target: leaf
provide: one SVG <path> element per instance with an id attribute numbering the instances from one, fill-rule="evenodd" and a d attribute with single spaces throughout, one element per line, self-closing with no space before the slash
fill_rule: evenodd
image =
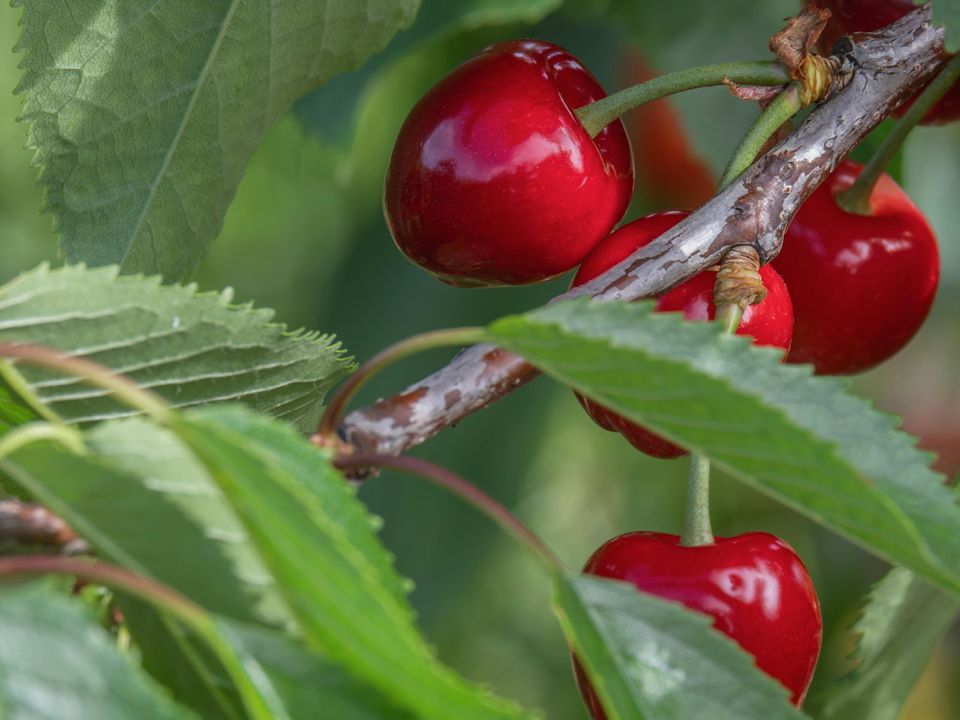
<path id="1" fill-rule="evenodd" d="M 36 584 L 6 589 L 0 595 L 0 712 L 7 718 L 66 720 L 126 720 L 130 718 L 176 720 L 197 717 L 192 713 L 173 703 L 159 687 L 117 652 L 114 642 L 79 605 Z"/>
<path id="2" fill-rule="evenodd" d="M 789 691 L 757 669 L 750 656 L 727 637 L 712 629 L 710 618 L 635 589 L 626 583 L 563 573 L 555 578 L 555 606 L 565 633 L 588 672 L 595 690 L 602 696 L 610 719 L 684 720 L 691 718 L 751 720 L 797 719 L 805 717 L 788 703 Z"/>
<path id="3" fill-rule="evenodd" d="M 159 278 L 117 277 L 117 267 L 97 269 L 69 266 L 53 270 L 43 265 L 0 288 L 0 340 L 42 344 L 93 360 L 129 377 L 179 407 L 236 399 L 294 423 L 313 424 L 325 392 L 354 367 L 334 338 L 303 331 L 288 332 L 283 325 L 272 323 L 273 311 L 232 305 L 230 293 L 198 293 L 195 286 L 161 286 Z M 130 415 L 134 412 L 117 404 L 100 389 L 90 387 L 78 379 L 18 365 L 37 397 L 67 421 L 83 423 Z"/>
<path id="4" fill-rule="evenodd" d="M 11 389 L 5 380 L 0 376 L 0 436 L 12 428 L 36 419 L 36 415 Z"/>
<path id="5" fill-rule="evenodd" d="M 893 429 L 897 419 L 878 413 L 865 401 L 848 394 L 844 381 L 812 376 L 810 367 L 781 365 L 779 351 L 754 347 L 746 338 L 726 336 L 712 323 L 684 323 L 678 315 L 652 312 L 652 303 L 593 303 L 585 301 L 558 303 L 526 315 L 504 318 L 490 326 L 490 340 L 523 356 L 547 374 L 676 443 L 710 457 L 717 466 L 751 486 L 773 496 L 882 557 L 912 569 L 948 589 L 960 591 L 960 508 L 940 477 L 928 468 L 930 456 L 917 450 L 913 439 Z"/>
<path id="6" fill-rule="evenodd" d="M 373 561 L 357 547 L 356 541 L 331 514 L 331 508 L 354 501 L 341 475 L 331 467 L 328 458 L 291 432 L 284 439 L 276 431 L 267 451 L 262 436 L 271 433 L 270 423 L 238 407 L 192 411 L 176 422 L 178 431 L 204 461 L 248 529 L 291 608 L 308 647 L 331 658 L 399 704 L 424 717 L 470 719 L 529 717 L 513 705 L 469 684 L 438 663 L 414 625 L 411 611 L 379 579 L 387 560 Z M 303 465 L 303 474 L 292 475 L 290 468 L 273 462 L 278 455 L 307 456 L 307 448 L 314 457 L 310 467 Z M 340 488 L 336 504 L 312 491 L 313 483 L 321 483 L 330 497 Z"/>
<path id="7" fill-rule="evenodd" d="M 324 716 L 341 720 L 380 720 L 385 717 L 394 720 L 411 720 L 413 716 L 390 702 L 376 689 L 357 680 L 340 667 L 317 655 L 308 651 L 293 639 L 264 628 L 232 622 L 220 624 L 226 636 L 259 664 L 264 682 L 281 701 L 292 719 L 305 719 L 317 716 L 318 708 L 322 708 Z"/>
<path id="8" fill-rule="evenodd" d="M 396 35 L 384 51 L 369 61 L 359 72 L 333 79 L 330 83 L 307 96 L 298 106 L 299 113 L 308 117 L 307 123 L 319 129 L 325 140 L 342 134 L 356 114 L 356 110 L 369 86 L 389 72 L 389 66 L 405 54 L 440 38 L 451 36 L 458 32 L 475 30 L 486 27 L 507 26 L 518 23 L 534 24 L 561 6 L 563 0 L 459 0 L 453 3 L 446 0 L 423 0 L 415 21 L 409 29 Z M 333 107 L 339 111 L 333 114 L 326 109 Z"/>
<path id="9" fill-rule="evenodd" d="M 945 26 L 945 49 L 952 54 L 960 51 L 960 0 L 933 0 L 932 4 L 934 24 Z M 923 4 L 918 0 L 913 0 L 918 4 Z"/>
<path id="10" fill-rule="evenodd" d="M 418 0 L 212 0 L 191 3 L 108 0 L 16 0 L 24 9 L 19 50 L 26 52 L 23 78 L 17 92 L 27 93 L 22 118 L 30 123 L 29 140 L 47 192 L 47 207 L 56 213 L 66 260 L 94 265 L 119 264 L 124 273 L 162 274 L 167 281 L 188 279 L 219 229 L 248 161 L 263 136 L 298 97 L 337 74 L 354 69 L 385 46 L 394 33 L 412 21 Z"/>
<path id="11" fill-rule="evenodd" d="M 114 593 L 114 599 L 124 618 L 124 626 L 140 656 L 140 663 L 144 670 L 169 691 L 176 701 L 191 708 L 206 720 L 237 720 L 244 717 L 243 704 L 227 673 L 207 646 L 189 635 L 175 620 L 168 618 L 144 601 L 122 593 Z"/>
<path id="12" fill-rule="evenodd" d="M 821 720 L 845 720 L 849 718 L 869 718 L 873 720 L 897 720 L 903 705 L 942 636 L 960 609 L 960 599 L 932 586 L 904 568 L 894 568 L 870 591 L 860 619 L 852 629 L 861 635 L 855 656 L 861 663 L 856 669 L 829 688 L 821 700 L 822 709 L 816 716 Z"/>
<path id="13" fill-rule="evenodd" d="M 85 437 L 91 452 L 81 457 L 52 442 L 38 442 L 22 447 L 0 464 L 4 473 L 25 493 L 57 513 L 93 546 L 99 556 L 168 585 L 213 612 L 243 620 L 278 624 L 289 621 L 289 611 L 231 507 L 205 469 L 178 437 L 141 419 L 99 424 Z"/>

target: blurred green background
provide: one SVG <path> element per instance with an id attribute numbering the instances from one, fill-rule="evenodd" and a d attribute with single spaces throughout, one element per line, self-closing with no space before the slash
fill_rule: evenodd
<path id="1" fill-rule="evenodd" d="M 270 133 L 255 156 L 219 237 L 196 278 L 202 289 L 235 288 L 236 298 L 275 308 L 282 322 L 336 333 L 359 359 L 408 334 L 446 326 L 476 324 L 538 305 L 565 288 L 568 278 L 530 288 L 461 291 L 439 284 L 407 262 L 393 246 L 381 214 L 382 179 L 395 135 L 407 111 L 421 94 L 449 70 L 491 41 L 527 35 L 563 44 L 586 63 L 609 90 L 634 81 L 637 57 L 664 71 L 711 62 L 766 57 L 766 40 L 797 7 L 793 0 L 656 3 L 603 0 L 473 0 L 461 3 L 425 0 L 414 26 L 396 37 L 385 54 L 307 97 Z M 585 717 L 569 673 L 568 653 L 549 605 L 547 578 L 523 551 L 470 508 L 421 482 L 389 472 L 363 486 L 362 497 L 386 522 L 382 537 L 397 555 L 398 568 L 417 583 L 413 596 L 423 627 L 445 661 L 558 720 Z M 416 452 L 463 474 L 513 509 L 571 565 L 580 565 L 606 538 L 635 528 L 678 532 L 687 461 L 651 461 L 588 420 L 569 392 L 541 379 L 430 442 Z M 960 466 L 960 324 L 960 124 L 915 132 L 894 172 L 927 214 L 940 237 L 944 267 L 942 287 L 931 321 L 901 355 L 854 383 L 883 408 L 904 415 L 908 427 L 941 456 L 942 470 L 955 474 Z M 714 527 L 722 536 L 760 528 L 783 536 L 798 550 L 812 573 L 824 607 L 826 645 L 813 690 L 848 668 L 849 632 L 858 600 L 885 565 L 783 507 L 721 475 L 713 488 Z M 18 82 L 17 56 L 6 52 L 0 60 L 0 204 L 0 278 L 4 281 L 44 260 L 60 263 L 51 218 L 40 213 L 42 195 L 25 145 L 26 129 L 15 122 L 21 101 L 10 92 Z M 716 176 L 757 110 L 718 88 L 679 97 L 674 106 L 693 143 L 690 155 Z M 927 720 L 956 717 L 960 701 L 960 637 L 955 630 L 942 644 L 903 716 Z M 359 402 L 395 391 L 441 365 L 450 353 L 437 352 L 408 361 L 380 377 Z M 641 187 L 630 216 L 658 208 L 684 188 Z M 0 44 L 9 49 L 16 42 L 18 10 L 3 8 Z"/>

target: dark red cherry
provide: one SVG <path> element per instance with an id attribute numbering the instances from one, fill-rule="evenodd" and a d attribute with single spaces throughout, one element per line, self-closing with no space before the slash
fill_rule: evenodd
<path id="1" fill-rule="evenodd" d="M 912 0 L 815 0 L 814 5 L 831 10 L 831 17 L 818 43 L 821 52 L 828 54 L 838 38 L 853 33 L 875 31 L 894 22 L 918 6 Z M 922 120 L 922 124 L 932 125 L 945 123 L 960 119 L 960 83 L 957 83 L 929 110 Z M 907 100 L 897 111 L 897 115 L 901 115 L 909 106 L 912 100 Z"/>
<path id="2" fill-rule="evenodd" d="M 730 637 L 755 658 L 758 667 L 790 690 L 792 703 L 801 705 L 812 678 L 821 647 L 822 623 L 818 598 L 806 568 L 793 549 L 782 540 L 768 533 L 754 532 L 728 538 L 716 538 L 714 544 L 691 547 L 680 546 L 678 536 L 652 532 L 633 532 L 616 537 L 599 548 L 585 565 L 584 573 L 631 583 L 641 591 L 682 604 L 712 617 L 716 628 Z M 587 706 L 596 720 L 606 718 L 603 709 L 579 663 L 575 661 L 576 681 Z"/>
<path id="3" fill-rule="evenodd" d="M 584 284 L 618 263 L 678 223 L 690 213 L 681 211 L 666 211 L 649 215 L 623 226 L 596 247 L 583 263 L 572 283 L 574 287 Z M 780 275 L 770 266 L 763 266 L 759 272 L 769 295 L 760 303 L 749 307 L 744 312 L 737 334 L 751 336 L 756 344 L 789 349 L 793 332 L 793 312 L 790 295 Z M 634 447 L 653 457 L 667 459 L 679 457 L 686 454 L 684 450 L 653 433 L 632 423 L 592 401 L 577 394 L 578 400 L 594 421 L 604 429 L 620 432 Z M 657 311 L 683 313 L 686 319 L 707 321 L 714 319 L 713 289 L 716 273 L 704 271 L 660 297 L 655 306 Z"/>
<path id="4" fill-rule="evenodd" d="M 882 175 L 871 195 L 872 215 L 863 216 L 840 209 L 834 196 L 851 185 L 863 167 L 846 160 L 804 203 L 786 232 L 782 250 L 773 263 L 784 279 L 792 297 L 795 316 L 794 340 L 787 362 L 813 364 L 817 373 L 829 375 L 858 373 L 876 365 L 898 352 L 921 327 L 933 302 L 939 278 L 939 256 L 934 233 L 917 207 L 889 175 Z"/>
<path id="5" fill-rule="evenodd" d="M 622 124 L 617 120 L 592 139 L 574 115 L 574 110 L 606 95 L 598 83 L 577 59 L 558 46 L 529 39 L 497 43 L 450 73 L 418 102 L 406 119 L 396 141 L 385 180 L 384 205 L 386 220 L 397 246 L 408 258 L 447 284 L 462 286 L 510 285 L 537 282 L 562 274 L 577 265 L 623 216 L 633 191 L 632 153 Z"/>

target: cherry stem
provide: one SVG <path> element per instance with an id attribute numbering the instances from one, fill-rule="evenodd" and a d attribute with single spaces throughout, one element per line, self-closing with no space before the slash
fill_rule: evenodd
<path id="1" fill-rule="evenodd" d="M 74 576 L 81 579 L 121 590 L 148 603 L 175 618 L 203 639 L 221 662 L 236 685 L 250 717 L 265 720 L 274 717 L 249 678 L 250 673 L 210 615 L 201 607 L 174 590 L 151 579 L 117 566 L 101 562 L 45 555 L 27 555 L 0 558 L 0 578 L 11 579 L 42 576 L 52 574 Z"/>
<path id="2" fill-rule="evenodd" d="M 422 477 L 443 488 L 474 506 L 527 547 L 551 573 L 562 569 L 561 562 L 545 543 L 504 506 L 462 477 L 443 467 L 421 458 L 402 456 L 367 454 L 355 454 L 337 457 L 333 463 L 341 470 L 381 467 L 389 468 Z"/>
<path id="3" fill-rule="evenodd" d="M 763 110 L 737 146 L 718 184 L 718 191 L 722 191 L 740 176 L 745 170 L 751 166 L 771 136 L 803 107 L 801 97 L 801 85 L 797 82 L 792 82 L 769 103 Z"/>
<path id="4" fill-rule="evenodd" d="M 471 345 L 481 342 L 484 338 L 483 328 L 473 327 L 432 331 L 407 338 L 387 347 L 366 362 L 351 376 L 345 381 L 331 397 L 312 440 L 321 441 L 334 435 L 349 402 L 361 388 L 382 369 L 402 359 L 425 350 L 452 345 Z"/>
<path id="5" fill-rule="evenodd" d="M 898 152 L 909 133 L 960 78 L 960 54 L 953 57 L 919 95 L 885 138 L 852 185 L 848 189 L 837 194 L 836 199 L 838 205 L 848 212 L 868 216 L 871 212 L 871 195 L 876 184 Z"/>
<path id="6" fill-rule="evenodd" d="M 40 345 L 0 342 L 0 356 L 57 371 L 78 377 L 90 384 L 101 388 L 111 393 L 121 402 L 131 408 L 150 416 L 160 422 L 165 422 L 168 418 L 170 411 L 166 402 L 158 395 L 141 387 L 128 377 L 115 373 L 111 369 L 80 357 L 71 356 L 58 350 Z"/>
<path id="7" fill-rule="evenodd" d="M 712 544 L 714 540 L 710 519 L 709 504 L 710 470 L 710 459 L 698 453 L 692 453 L 691 457 L 683 525 L 680 542 L 681 546 L 692 547 Z"/>
<path id="8" fill-rule="evenodd" d="M 575 114 L 592 138 L 626 112 L 643 104 L 683 91 L 704 87 L 721 85 L 728 81 L 743 85 L 775 86 L 787 84 L 791 79 L 789 71 L 780 61 L 742 61 L 702 66 L 669 73 L 615 92 L 601 99 L 577 109 Z"/>
<path id="9" fill-rule="evenodd" d="M 714 544 L 714 539 L 709 512 L 710 461 L 708 457 L 698 453 L 691 453 L 688 487 L 680 546 L 691 547 Z M 735 334 L 743 314 L 742 308 L 737 303 L 723 303 L 717 308 L 716 320 L 721 326 L 724 333 Z"/>

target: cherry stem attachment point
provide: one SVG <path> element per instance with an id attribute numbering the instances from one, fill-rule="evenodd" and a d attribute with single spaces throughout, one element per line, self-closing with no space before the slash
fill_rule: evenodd
<path id="1" fill-rule="evenodd" d="M 847 212 L 868 216 L 871 212 L 871 196 L 875 185 L 897 153 L 911 130 L 925 117 L 928 112 L 960 78 L 960 54 L 948 61 L 938 74 L 924 89 L 882 142 L 852 185 L 844 191 L 836 195 L 837 204 Z"/>
<path id="2" fill-rule="evenodd" d="M 702 66 L 669 73 L 615 92 L 599 100 L 579 108 L 574 112 L 591 137 L 595 137 L 599 132 L 626 112 L 643 104 L 683 91 L 704 87 L 722 85 L 727 81 L 742 85 L 776 86 L 788 83 L 791 79 L 788 68 L 778 61 L 743 61 Z"/>
<path id="3" fill-rule="evenodd" d="M 561 562 L 545 543 L 504 506 L 462 477 L 450 470 L 421 458 L 403 456 L 364 454 L 336 457 L 334 463 L 340 470 L 369 468 L 374 467 L 389 468 L 422 477 L 443 488 L 474 506 L 532 551 L 550 573 L 563 569 Z"/>
<path id="4" fill-rule="evenodd" d="M 55 349 L 40 345 L 0 342 L 0 357 L 23 362 L 77 377 L 92 385 L 110 392 L 121 402 L 131 408 L 145 414 L 162 423 L 166 422 L 170 414 L 170 409 L 164 399 L 152 392 L 141 387 L 128 377 L 116 373 L 109 368 L 80 357 L 72 356 Z"/>
<path id="5" fill-rule="evenodd" d="M 775 97 L 760 114 L 736 148 L 719 182 L 718 191 L 726 188 L 751 166 L 771 136 L 803 107 L 800 83 L 793 81 Z"/>
<path id="6" fill-rule="evenodd" d="M 424 333 L 407 338 L 387 347 L 367 361 L 351 376 L 345 381 L 331 397 L 315 433 L 311 440 L 316 443 L 321 443 L 335 434 L 341 419 L 350 401 L 365 384 L 382 369 L 400 360 L 425 350 L 447 346 L 463 346 L 476 344 L 484 340 L 484 329 L 477 327 L 466 327 L 441 330 Z"/>

